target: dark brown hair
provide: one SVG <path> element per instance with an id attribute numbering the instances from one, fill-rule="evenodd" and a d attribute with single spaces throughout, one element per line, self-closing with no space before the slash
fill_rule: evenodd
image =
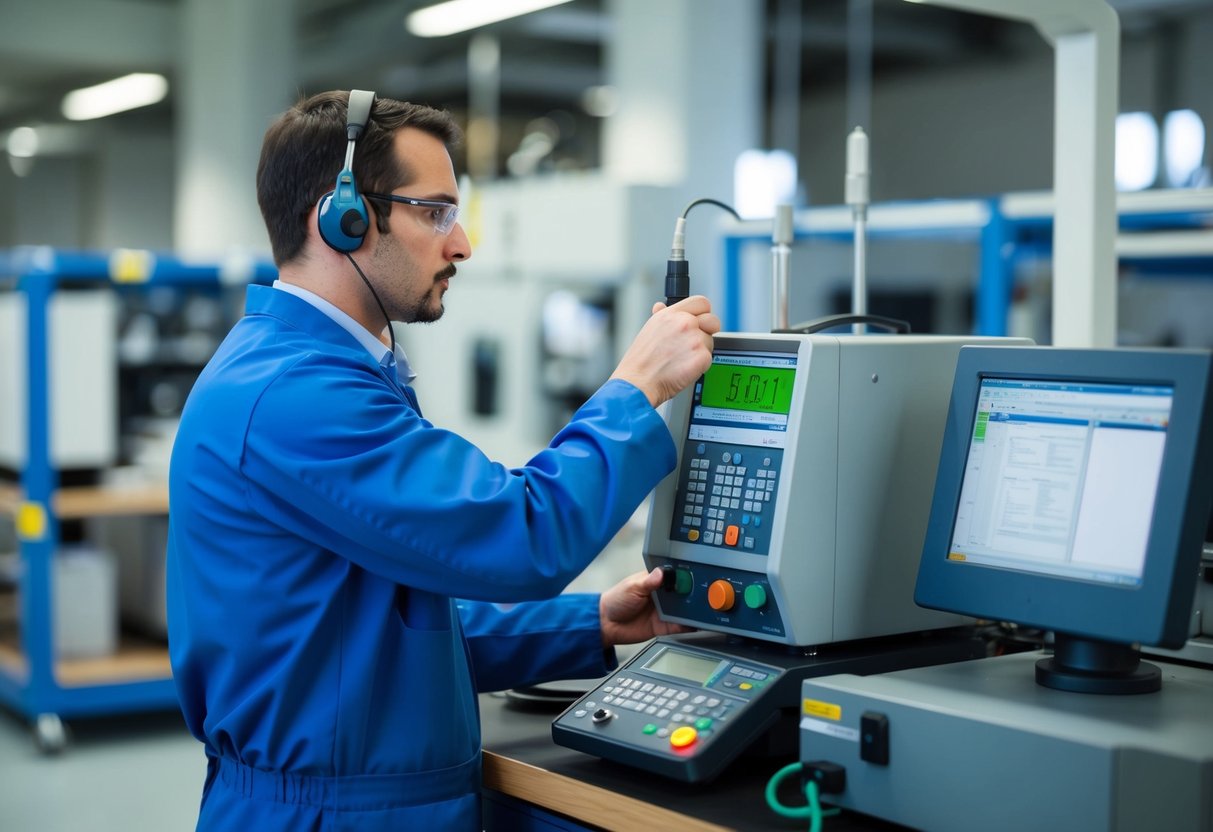
<path id="1" fill-rule="evenodd" d="M 257 198 L 268 232 L 275 263 L 280 266 L 299 256 L 307 237 L 307 220 L 312 207 L 333 188 L 347 149 L 346 120 L 349 91 L 329 91 L 302 100 L 276 120 L 265 133 L 257 173 Z M 355 147 L 353 169 L 358 191 L 387 193 L 410 182 L 414 173 L 398 163 L 392 141 L 397 130 L 407 127 L 417 128 L 440 139 L 450 152 L 458 143 L 462 134 L 450 114 L 427 106 L 376 97 L 368 125 Z M 391 203 L 367 200 L 378 219 L 380 230 L 385 230 L 385 215 L 391 211 Z"/>

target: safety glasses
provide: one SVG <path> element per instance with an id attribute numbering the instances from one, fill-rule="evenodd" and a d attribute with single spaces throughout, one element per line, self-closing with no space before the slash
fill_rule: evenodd
<path id="1" fill-rule="evenodd" d="M 427 219 L 433 223 L 434 231 L 441 235 L 446 235 L 451 231 L 458 218 L 458 206 L 450 202 L 376 193 L 363 193 L 368 198 L 401 203 L 427 209 Z"/>

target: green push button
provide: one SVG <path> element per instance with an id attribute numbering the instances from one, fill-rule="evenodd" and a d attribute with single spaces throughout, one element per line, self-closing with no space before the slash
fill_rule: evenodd
<path id="1" fill-rule="evenodd" d="M 644 725 L 642 730 L 644 734 L 649 735 L 655 734 L 658 730 L 658 726 L 652 723 L 647 723 L 649 724 Z"/>
<path id="2" fill-rule="evenodd" d="M 762 585 L 756 584 L 751 584 L 744 589 L 744 601 L 747 607 L 754 609 L 760 609 L 766 605 L 767 601 L 767 594 L 765 589 Z"/>
<path id="3" fill-rule="evenodd" d="M 675 574 L 675 593 L 682 595 L 688 595 L 692 591 L 693 585 L 693 577 L 691 572 L 686 569 L 678 568 Z"/>
<path id="4" fill-rule="evenodd" d="M 693 726 L 700 731 L 704 731 L 711 728 L 713 724 L 713 720 L 707 717 L 703 717 L 696 720 Z"/>

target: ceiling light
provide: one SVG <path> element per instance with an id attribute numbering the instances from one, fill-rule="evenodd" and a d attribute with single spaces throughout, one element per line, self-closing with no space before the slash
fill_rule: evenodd
<path id="1" fill-rule="evenodd" d="M 441 37 L 476 28 L 565 3 L 570 0 L 449 0 L 412 12 L 406 17 L 406 27 L 412 34 L 422 37 Z"/>
<path id="2" fill-rule="evenodd" d="M 21 126 L 11 131 L 6 142 L 6 149 L 11 156 L 21 158 L 31 158 L 37 155 L 39 147 L 39 137 L 37 132 L 33 127 Z"/>
<path id="3" fill-rule="evenodd" d="M 85 120 L 99 118 L 135 108 L 151 105 L 164 99 L 168 91 L 168 82 L 163 75 L 149 73 L 135 73 L 90 87 L 79 89 L 69 93 L 64 97 L 62 104 L 63 115 L 70 120 Z"/>

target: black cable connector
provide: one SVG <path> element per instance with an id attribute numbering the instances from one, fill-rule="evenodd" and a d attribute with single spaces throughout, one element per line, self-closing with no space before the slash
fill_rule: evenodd
<path id="1" fill-rule="evenodd" d="M 801 771 L 802 787 L 806 787 L 809 782 L 815 782 L 821 794 L 839 794 L 844 791 L 846 783 L 846 771 L 844 766 L 824 760 L 819 761 L 803 762 Z"/>
<path id="2" fill-rule="evenodd" d="M 671 306 L 689 296 L 690 292 L 689 281 L 689 264 L 685 257 L 685 232 L 686 218 L 692 208 L 700 204 L 712 204 L 725 210 L 739 220 L 739 215 L 732 207 L 718 200 L 707 198 L 701 198 L 691 202 L 684 210 L 676 222 L 670 257 L 667 261 L 667 270 L 665 280 L 665 305 Z"/>
<path id="3" fill-rule="evenodd" d="M 689 262 L 684 259 L 679 260 L 669 259 L 667 263 L 667 270 L 665 278 L 665 302 L 667 306 L 671 306 L 689 296 Z"/>

